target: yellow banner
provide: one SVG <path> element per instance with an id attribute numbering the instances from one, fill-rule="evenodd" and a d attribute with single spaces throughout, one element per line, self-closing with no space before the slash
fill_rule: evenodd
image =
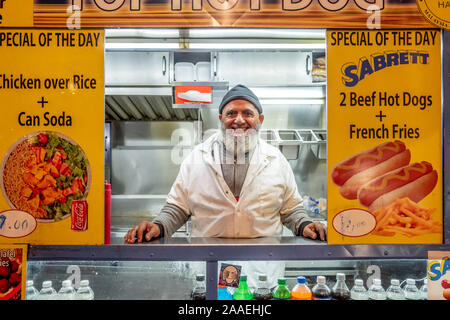
<path id="1" fill-rule="evenodd" d="M 0 246 L 0 300 L 25 300 L 26 291 L 27 251 L 27 245 L 6 245 L 4 246 Z"/>
<path id="2" fill-rule="evenodd" d="M 442 173 L 441 66 L 440 30 L 401 30 L 367 31 L 331 30 L 327 34 L 328 178 L 328 212 L 329 244 L 388 243 L 442 243 L 442 228 L 443 214 L 442 193 L 443 177 Z"/>
<path id="3" fill-rule="evenodd" d="M 75 31 L 55 30 L 0 30 L 0 98 L 2 102 L 0 141 L 1 164 L 0 169 L 0 243 L 61 244 L 103 244 L 103 233 L 104 211 L 103 207 L 104 159 L 103 147 L 104 141 L 104 30 Z"/>
<path id="4" fill-rule="evenodd" d="M 218 28 L 222 27 L 233 28 L 351 28 L 355 29 L 402 28 L 433 28 L 432 24 L 427 21 L 419 11 L 415 0 L 408 0 L 400 2 L 395 0 L 365 0 L 343 1 L 315 0 L 306 1 L 286 0 L 231 0 L 227 1 L 219 0 L 158 0 L 95 0 L 35 0 L 34 13 L 34 26 L 41 28 L 51 27 L 68 28 L 116 27 L 155 28 L 200 28 L 209 27 Z"/>
<path id="5" fill-rule="evenodd" d="M 33 0 L 0 0 L 0 27 L 15 27 L 19 26 L 24 27 L 33 27 L 34 11 L 34 7 Z"/>
<path id="6" fill-rule="evenodd" d="M 0 27 L 26 27 L 79 29 L 84 28 L 129 27 L 187 28 L 210 27 L 263 28 L 350 28 L 354 29 L 419 28 L 430 28 L 437 27 L 448 29 L 450 23 L 446 17 L 448 10 L 448 1 L 416 0 L 408 0 L 400 2 L 395 0 L 360 0 L 335 2 L 319 0 L 304 1 L 284 0 L 275 1 L 271 0 L 231 0 L 225 2 L 221 0 L 191 0 L 187 1 L 173 0 L 95 0 L 0 0 Z"/>

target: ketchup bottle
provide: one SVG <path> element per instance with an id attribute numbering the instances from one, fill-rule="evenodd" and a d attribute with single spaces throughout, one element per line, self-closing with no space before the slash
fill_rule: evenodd
<path id="1" fill-rule="evenodd" d="M 105 192 L 104 219 L 104 243 L 109 245 L 111 241 L 110 237 L 111 233 L 111 184 L 109 184 L 105 179 Z"/>

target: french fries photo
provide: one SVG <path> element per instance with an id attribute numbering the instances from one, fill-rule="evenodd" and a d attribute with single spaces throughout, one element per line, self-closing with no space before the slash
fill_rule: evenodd
<path id="1" fill-rule="evenodd" d="M 375 228 L 372 232 L 372 234 L 382 236 L 392 236 L 399 234 L 409 237 L 432 233 L 442 233 L 442 223 L 439 222 L 432 219 L 432 216 L 436 209 L 427 208 L 419 205 L 413 201 L 406 197 L 405 198 L 397 199 L 392 203 L 385 207 L 372 212 L 376 219 L 377 223 Z"/>

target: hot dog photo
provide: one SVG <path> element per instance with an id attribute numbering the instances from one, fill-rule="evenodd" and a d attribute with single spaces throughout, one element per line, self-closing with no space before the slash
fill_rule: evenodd
<path id="1" fill-rule="evenodd" d="M 412 162 L 412 153 L 404 142 L 396 140 L 382 143 L 353 155 L 337 163 L 331 170 L 330 179 L 339 189 L 339 193 L 342 198 L 351 201 L 355 200 L 360 208 L 372 214 L 375 218 L 376 222 L 371 234 L 379 236 L 394 236 L 398 234 L 409 237 L 442 232 L 442 224 L 435 215 L 437 209 L 424 206 L 420 202 L 433 192 L 439 181 L 438 173 L 431 163 L 425 160 Z"/>

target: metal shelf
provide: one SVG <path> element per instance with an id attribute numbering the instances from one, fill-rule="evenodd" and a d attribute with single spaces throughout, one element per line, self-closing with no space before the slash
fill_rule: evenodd
<path id="1" fill-rule="evenodd" d="M 426 245 L 387 244 L 383 245 L 330 245 L 317 241 L 294 237 L 254 239 L 237 239 L 185 238 L 178 237 L 167 239 L 158 239 L 148 243 L 136 244 L 118 244 L 91 246 L 75 245 L 31 245 L 29 249 L 28 260 L 87 260 L 110 261 L 204 261 L 239 260 L 245 261 L 252 260 L 320 260 L 365 259 L 427 259 L 427 251 L 450 251 L 450 244 Z M 114 242 L 120 242 L 117 238 Z"/>

